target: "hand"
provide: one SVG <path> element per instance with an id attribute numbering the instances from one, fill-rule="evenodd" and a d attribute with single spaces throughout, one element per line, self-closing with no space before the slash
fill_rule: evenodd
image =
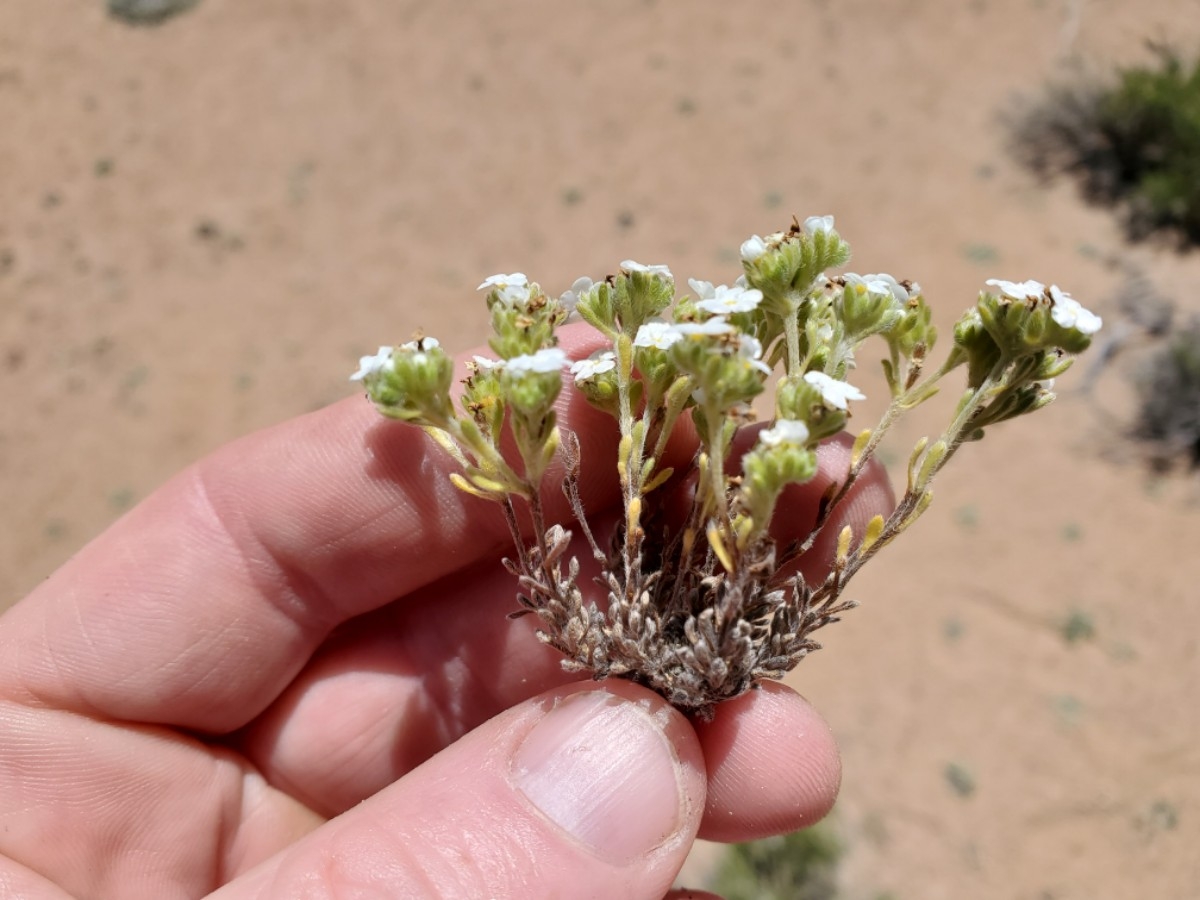
<path id="1" fill-rule="evenodd" d="M 0 895 L 36 898 L 251 896 L 660 897 L 668 890 L 694 839 L 749 840 L 810 825 L 832 805 L 840 775 L 836 748 L 827 727 L 799 695 L 774 682 L 720 707 L 712 723 L 691 722 L 649 691 L 621 680 L 572 682 L 533 634 L 534 617 L 505 620 L 515 604 L 513 581 L 497 562 L 510 538 L 497 508 L 457 492 L 445 479 L 451 465 L 419 430 L 384 420 L 358 396 L 233 443 L 183 472 L 109 529 L 0 619 Z M 596 512 L 618 503 L 617 486 L 587 461 L 615 454 L 612 421 L 577 400 L 561 413 L 584 447 L 584 501 Z M 891 502 L 885 478 L 872 471 L 811 557 L 828 560 L 833 534 L 847 520 L 858 528 Z M 826 474 L 789 498 L 790 520 L 811 524 Z M 823 472 L 845 471 L 847 447 L 835 442 L 822 448 Z M 561 332 L 571 356 L 587 355 L 592 337 L 571 327 Z M 562 522 L 568 514 L 561 497 L 547 497 Z"/>

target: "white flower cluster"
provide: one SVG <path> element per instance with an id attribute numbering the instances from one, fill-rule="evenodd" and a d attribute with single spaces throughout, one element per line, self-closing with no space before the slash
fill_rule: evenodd
<path id="1" fill-rule="evenodd" d="M 1080 303 L 1055 285 L 1051 285 L 1049 289 L 1052 304 L 1051 315 L 1055 322 L 1063 328 L 1073 329 L 1085 335 L 1090 335 L 1099 331 L 1102 326 L 1102 318 L 1083 307 Z"/>
<path id="2" fill-rule="evenodd" d="M 740 254 L 743 261 L 748 262 L 753 262 L 763 256 L 773 246 L 777 246 L 784 238 L 784 232 L 777 232 L 764 238 L 758 235 L 754 235 L 743 243 L 740 248 Z"/>
<path id="3" fill-rule="evenodd" d="M 478 286 L 477 290 L 495 290 L 502 301 L 511 306 L 516 306 L 526 303 L 530 299 L 531 287 L 525 274 L 521 273 L 499 274 L 488 277 Z"/>
<path id="4" fill-rule="evenodd" d="M 350 381 L 361 381 L 369 376 L 380 372 L 390 366 L 394 352 L 394 348 L 390 346 L 380 346 L 378 352 L 373 355 L 360 357 L 359 367 L 350 377 Z"/>
<path id="5" fill-rule="evenodd" d="M 678 330 L 678 326 L 673 325 L 663 321 L 651 321 L 640 326 L 633 342 L 635 347 L 649 348 L 661 350 L 665 350 L 682 338 L 683 334 Z"/>
<path id="6" fill-rule="evenodd" d="M 846 273 L 840 277 L 847 285 L 862 286 L 873 295 L 885 297 L 890 295 L 898 305 L 903 305 L 921 293 L 921 289 L 918 284 L 910 282 L 908 288 L 901 284 L 894 276 L 884 273 L 861 275 L 853 273 Z"/>
<path id="7" fill-rule="evenodd" d="M 673 281 L 673 276 L 667 265 L 644 265 L 632 260 L 624 260 L 621 264 L 621 269 L 631 273 L 636 272 L 664 278 Z"/>
<path id="8" fill-rule="evenodd" d="M 1080 303 L 1056 285 L 1052 285 L 1048 288 L 1040 282 L 1033 280 L 1021 282 L 1013 282 L 1000 279 L 988 279 L 985 283 L 990 286 L 998 288 L 1002 295 L 1014 300 L 1038 303 L 1049 300 L 1051 317 L 1061 327 L 1074 330 L 1084 335 L 1092 335 L 1099 331 L 1102 326 L 1102 318 L 1083 307 Z"/>
<path id="9" fill-rule="evenodd" d="M 1053 400 L 1053 381 L 1090 342 L 1102 321 L 1056 285 L 991 279 L 954 325 L 953 347 L 943 366 L 925 368 L 937 331 L 919 284 L 884 273 L 845 273 L 850 251 L 830 216 L 812 216 L 773 234 L 750 236 L 740 247 L 742 275 L 728 285 L 688 278 L 689 296 L 681 296 L 669 266 L 626 259 L 605 279 L 579 278 L 555 300 L 521 272 L 493 275 L 480 283 L 493 331 L 488 356 L 474 356 L 456 403 L 454 361 L 429 337 L 362 357 L 353 376 L 383 415 L 426 429 L 458 462 L 451 483 L 471 495 L 504 504 L 517 551 L 507 568 L 519 576 L 521 611 L 536 613 L 540 638 L 565 654 L 564 668 L 604 678 L 622 673 L 657 691 L 678 708 L 710 719 L 715 705 L 791 668 L 815 646 L 809 635 L 853 605 L 840 597 L 847 579 L 929 507 L 931 482 L 956 451 L 1000 422 L 1038 410 Z M 825 528 L 830 536 L 858 480 L 897 417 L 928 399 L 957 367 L 967 383 L 941 436 L 919 441 L 908 461 L 905 492 L 891 512 L 874 516 L 862 532 L 839 528 L 836 566 L 819 581 L 791 575 Z M 621 438 L 615 461 L 622 487 L 623 515 L 589 525 L 579 489 L 583 467 L 607 461 L 578 457 L 604 451 L 563 430 L 553 406 L 573 386 L 579 398 L 614 419 Z M 868 339 L 886 345 L 884 411 L 876 426 L 861 430 L 839 473 L 819 445 L 842 432 L 867 396 L 845 378 L 856 377 L 855 355 Z M 808 533 L 778 545 L 770 528 L 790 486 L 810 482 L 823 470 L 831 481 Z M 570 510 L 601 565 L 608 606 L 593 602 L 563 523 L 547 520 L 544 495 L 548 486 L 564 487 Z M 664 452 L 681 422 L 694 431 L 695 453 L 687 470 L 667 466 Z M 557 330 L 573 314 L 594 329 L 589 336 Z M 705 622 L 717 614 L 724 633 L 748 639 L 715 640 Z M 773 418 L 759 427 L 752 402 L 773 405 Z M 682 495 L 692 508 L 667 517 Z M 568 355 L 559 343 L 589 346 Z M 523 520 L 539 525 L 531 535 L 519 527 Z"/>
<path id="10" fill-rule="evenodd" d="M 848 407 L 848 400 L 866 400 L 865 395 L 857 388 L 847 382 L 839 380 L 820 372 L 810 371 L 805 374 L 804 380 L 819 391 L 824 402 L 830 407 L 845 411 Z"/>
<path id="11" fill-rule="evenodd" d="M 770 447 L 785 445 L 802 446 L 809 440 L 809 429 L 803 421 L 788 419 L 778 419 L 772 428 L 762 430 L 759 435 L 759 441 L 763 444 Z"/>
<path id="12" fill-rule="evenodd" d="M 593 280 L 586 276 L 578 278 L 571 287 L 560 296 L 560 302 L 569 314 L 574 312 L 579 302 L 581 297 L 593 288 L 594 284 Z"/>
<path id="13" fill-rule="evenodd" d="M 763 255 L 771 248 L 780 244 L 785 236 L 785 232 L 777 232 L 764 238 L 758 235 L 753 235 L 742 244 L 740 249 L 741 257 L 745 262 L 753 262 Z M 834 230 L 834 218 L 831 214 L 823 216 L 811 216 L 805 219 L 802 227 L 805 233 L 811 236 L 818 234 L 828 234 Z"/>
<path id="14" fill-rule="evenodd" d="M 724 285 L 715 286 L 710 282 L 689 279 L 689 284 L 697 295 L 696 308 L 715 315 L 725 315 L 748 312 L 756 309 L 763 299 L 761 291 L 747 287 L 743 275 L 732 287 Z"/>
<path id="15" fill-rule="evenodd" d="M 616 366 L 616 354 L 610 350 L 605 350 L 594 354 L 588 358 L 576 361 L 571 366 L 570 371 L 575 377 L 576 383 L 584 383 L 592 380 L 598 375 L 614 370 Z"/>
<path id="16" fill-rule="evenodd" d="M 727 337 L 736 336 L 737 356 L 747 361 L 755 368 L 765 374 L 770 374 L 771 368 L 761 359 L 763 347 L 755 337 L 742 333 L 723 316 L 714 316 L 700 323 L 690 322 L 671 324 L 661 321 L 651 321 L 640 326 L 632 344 L 637 347 L 665 350 L 684 338 Z"/>
<path id="17" fill-rule="evenodd" d="M 534 353 L 512 357 L 504 362 L 504 368 L 510 373 L 517 376 L 533 373 L 552 373 L 561 369 L 570 362 L 565 352 L 558 348 L 544 348 Z"/>
<path id="18" fill-rule="evenodd" d="M 437 348 L 441 345 L 436 338 L 426 337 L 408 342 L 397 347 L 387 346 L 380 346 L 376 354 L 359 358 L 359 368 L 350 377 L 350 381 L 362 381 L 369 376 L 379 373 L 390 367 L 396 354 L 401 353 L 422 355 L 427 351 Z"/>

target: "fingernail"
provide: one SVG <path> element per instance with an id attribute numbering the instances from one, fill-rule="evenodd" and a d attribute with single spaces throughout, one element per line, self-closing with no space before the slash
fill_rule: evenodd
<path id="1" fill-rule="evenodd" d="M 553 709 L 530 731 L 514 756 L 512 770 L 515 784 L 545 816 L 601 856 L 622 860 L 632 859 L 662 844 L 679 828 L 681 817 L 681 772 L 674 750 L 658 723 L 642 705 L 602 692 L 590 692 L 568 696 Z"/>

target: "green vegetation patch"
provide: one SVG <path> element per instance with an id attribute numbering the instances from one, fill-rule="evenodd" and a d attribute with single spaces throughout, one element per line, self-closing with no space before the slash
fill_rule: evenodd
<path id="1" fill-rule="evenodd" d="M 1200 57 L 1189 60 L 1173 49 L 1153 45 L 1154 59 L 1147 65 L 1121 69 L 1111 78 L 1084 77 L 1049 87 L 1041 98 L 1012 118 L 1012 146 L 1017 158 L 1045 180 L 1065 173 L 1076 178 L 1089 201 L 1121 208 L 1128 236 L 1137 241 L 1157 234 L 1171 237 L 1182 249 L 1200 243 Z"/>
<path id="2" fill-rule="evenodd" d="M 200 0 L 108 0 L 107 4 L 109 13 L 112 17 L 131 25 L 156 25 L 195 6 Z"/>
<path id="3" fill-rule="evenodd" d="M 710 887 L 728 900 L 831 900 L 837 896 L 836 868 L 843 849 L 828 826 L 821 825 L 798 832 L 730 847 Z"/>
<path id="4" fill-rule="evenodd" d="M 1176 461 L 1183 459 L 1194 469 L 1200 466 L 1200 317 L 1193 317 L 1187 324 L 1174 330 L 1143 363 L 1134 380 L 1139 400 L 1137 418 L 1132 429 L 1134 437 L 1151 448 L 1151 463 L 1158 469 L 1167 469 Z"/>

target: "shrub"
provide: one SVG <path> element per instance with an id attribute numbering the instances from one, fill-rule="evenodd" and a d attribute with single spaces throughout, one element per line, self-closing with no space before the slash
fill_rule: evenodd
<path id="1" fill-rule="evenodd" d="M 835 874 L 842 848 L 827 827 L 823 825 L 779 837 L 731 846 L 713 880 L 712 889 L 730 900 L 831 900 L 837 895 Z"/>
<path id="2" fill-rule="evenodd" d="M 1155 63 L 1121 70 L 1110 84 L 1083 77 L 1050 87 L 1043 98 L 1011 120 L 1014 153 L 1026 165 L 1045 180 L 1064 173 L 1077 177 L 1089 201 L 1121 206 L 1128 235 L 1136 241 L 1157 233 L 1172 234 L 1182 248 L 1200 243 L 1200 57 L 1188 63 L 1173 49 L 1154 46 Z"/>
<path id="3" fill-rule="evenodd" d="M 1159 468 L 1165 468 L 1182 456 L 1188 460 L 1193 468 L 1200 467 L 1200 317 L 1193 317 L 1186 326 L 1176 329 L 1159 349 L 1147 359 L 1135 380 L 1135 384 L 1139 397 L 1139 410 L 1133 433 L 1135 437 L 1152 445 L 1152 460 Z"/>

